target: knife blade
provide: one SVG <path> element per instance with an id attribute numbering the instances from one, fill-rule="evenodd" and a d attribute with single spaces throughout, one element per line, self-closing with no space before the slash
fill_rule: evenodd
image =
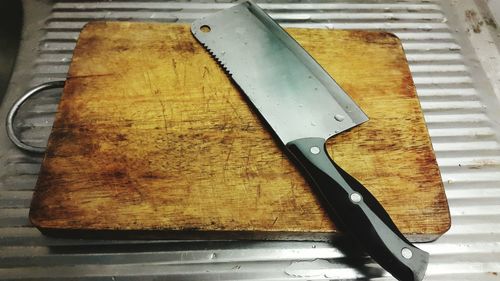
<path id="1" fill-rule="evenodd" d="M 342 225 L 349 234 L 353 236 L 377 262 L 399 280 L 422 280 L 428 263 L 428 254 L 411 244 L 398 229 L 382 206 L 370 192 L 358 181 L 343 170 L 328 156 L 325 147 L 326 139 L 367 121 L 368 117 L 335 81 L 298 43 L 258 6 L 248 1 L 195 21 L 191 27 L 192 34 L 213 56 L 232 78 L 281 142 L 286 150 L 325 201 L 328 209 L 333 212 L 337 224 Z"/>

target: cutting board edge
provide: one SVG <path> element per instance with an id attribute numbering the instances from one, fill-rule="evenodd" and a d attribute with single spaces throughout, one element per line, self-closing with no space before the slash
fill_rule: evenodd
<path id="1" fill-rule="evenodd" d="M 120 240 L 141 239 L 191 240 L 251 240 L 274 241 L 331 241 L 344 236 L 341 232 L 304 232 L 282 231 L 239 231 L 191 230 L 157 230 L 153 229 L 149 230 L 139 230 L 83 229 L 55 228 L 45 227 L 34 224 L 35 227 L 43 234 L 51 237 L 75 239 L 116 239 Z M 437 233 L 418 233 L 404 234 L 406 238 L 412 242 L 423 243 L 435 241 L 447 231 Z"/>

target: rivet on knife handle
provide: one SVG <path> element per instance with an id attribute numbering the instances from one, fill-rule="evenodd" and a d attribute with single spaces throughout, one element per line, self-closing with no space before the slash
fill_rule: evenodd
<path id="1" fill-rule="evenodd" d="M 428 263 L 428 254 L 412 245 L 400 232 L 382 206 L 361 183 L 344 171 L 330 159 L 324 148 L 325 140 L 320 138 L 305 138 L 290 142 L 286 146 L 325 201 L 334 212 L 335 216 L 351 235 L 355 236 L 371 256 L 383 267 L 400 280 L 422 280 Z"/>
<path id="2" fill-rule="evenodd" d="M 302 168 L 315 187 L 327 203 L 327 207 L 333 211 L 349 233 L 358 239 L 368 253 L 383 267 L 400 280 L 422 280 L 427 266 L 428 254 L 412 245 L 399 231 L 378 201 L 355 179 L 337 166 L 327 155 L 324 148 L 326 139 L 367 121 L 368 117 L 339 85 L 335 81 L 300 45 L 260 8 L 251 2 L 244 2 L 240 4 L 196 21 L 191 26 L 192 33 L 216 59 L 243 91 L 258 112 Z"/>

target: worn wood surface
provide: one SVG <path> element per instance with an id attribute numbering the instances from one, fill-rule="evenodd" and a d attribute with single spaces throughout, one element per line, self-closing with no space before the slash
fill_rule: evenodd
<path id="1" fill-rule="evenodd" d="M 168 24 L 97 22 L 86 25 L 77 44 L 30 210 L 31 221 L 44 232 L 52 234 L 87 236 L 102 234 L 133 236 L 192 238 L 321 239 L 331 237 L 337 230 L 302 177 L 247 105 L 241 94 L 216 63 L 191 34 L 188 25 Z M 370 117 L 370 121 L 328 141 L 328 151 L 340 166 L 357 178 L 378 198 L 401 230 L 413 240 L 432 240 L 445 232 L 450 226 L 449 211 L 440 176 L 415 89 L 400 41 L 390 33 L 334 30 L 290 29 L 290 33 L 341 85 Z"/>

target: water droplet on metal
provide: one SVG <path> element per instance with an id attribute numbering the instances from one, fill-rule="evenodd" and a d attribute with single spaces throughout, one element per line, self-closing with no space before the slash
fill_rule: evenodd
<path id="1" fill-rule="evenodd" d="M 210 257 L 210 259 L 215 259 L 216 257 L 216 253 L 212 253 Z"/>
<path id="2" fill-rule="evenodd" d="M 320 153 L 320 148 L 315 146 L 314 146 L 310 148 L 310 152 L 313 154 L 315 154 L 315 155 Z"/>
<path id="3" fill-rule="evenodd" d="M 346 117 L 340 114 L 336 114 L 334 117 L 334 119 L 340 122 L 344 120 L 345 118 Z"/>

